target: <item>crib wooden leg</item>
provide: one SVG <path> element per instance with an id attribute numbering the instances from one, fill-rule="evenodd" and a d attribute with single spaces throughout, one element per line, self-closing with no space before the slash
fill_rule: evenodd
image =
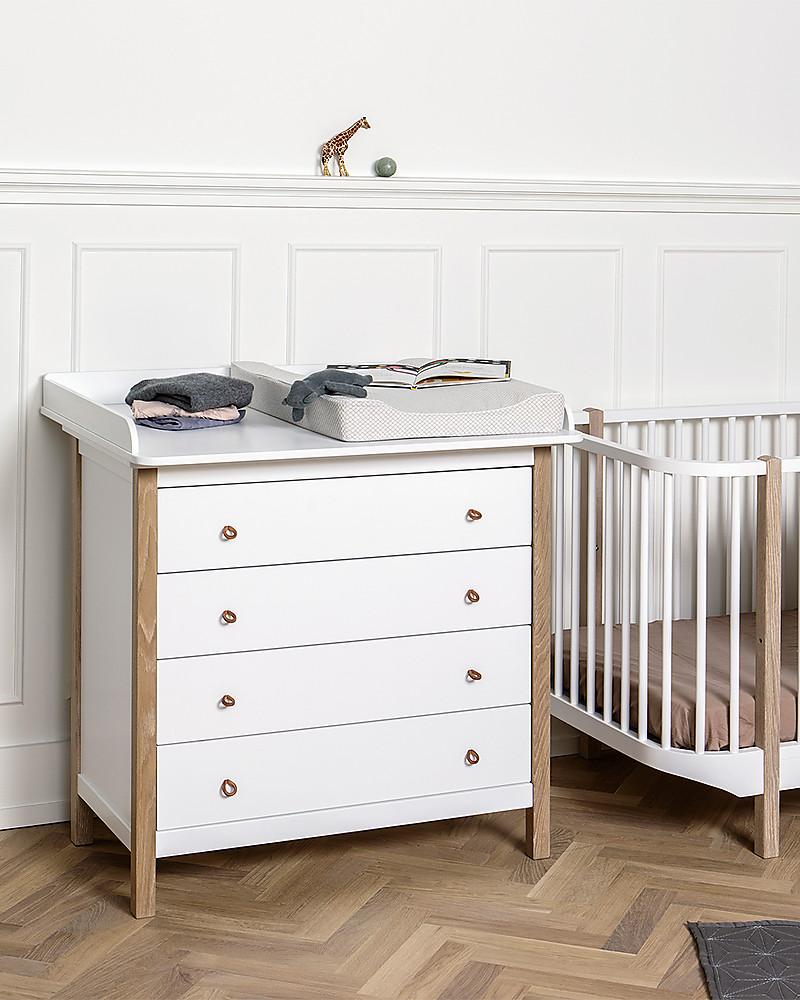
<path id="1" fill-rule="evenodd" d="M 755 797 L 755 826 L 754 853 L 763 858 L 771 858 L 779 856 L 779 791 L 776 786 L 767 794 Z"/>
<path id="2" fill-rule="evenodd" d="M 579 751 L 582 758 L 588 760 L 592 760 L 599 759 L 605 746 L 601 742 L 586 734 L 579 734 L 580 742 L 580 747 Z"/>
<path id="3" fill-rule="evenodd" d="M 755 853 L 764 858 L 777 857 L 779 851 L 780 743 L 781 568 L 781 543 L 782 471 L 780 459 L 763 455 L 760 460 L 766 463 L 766 474 L 758 477 L 757 498 L 757 549 L 756 638 L 755 742 L 764 752 L 764 793 L 755 799 Z"/>

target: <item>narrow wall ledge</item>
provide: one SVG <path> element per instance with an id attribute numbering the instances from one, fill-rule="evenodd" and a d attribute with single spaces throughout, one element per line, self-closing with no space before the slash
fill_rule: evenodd
<path id="1" fill-rule="evenodd" d="M 800 214 L 800 185 L 733 184 L 571 180 L 563 181 L 496 179 L 338 177 L 235 174 L 0 169 L 0 204 L 204 206 L 213 207 L 256 207 L 389 208 L 542 211 L 624 211 Z"/>

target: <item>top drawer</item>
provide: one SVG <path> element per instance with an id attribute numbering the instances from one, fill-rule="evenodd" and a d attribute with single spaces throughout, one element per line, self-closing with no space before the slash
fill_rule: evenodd
<path id="1" fill-rule="evenodd" d="M 515 468 L 177 488 L 159 489 L 159 573 L 237 567 L 493 547 L 527 545 L 531 540 L 531 468 Z"/>

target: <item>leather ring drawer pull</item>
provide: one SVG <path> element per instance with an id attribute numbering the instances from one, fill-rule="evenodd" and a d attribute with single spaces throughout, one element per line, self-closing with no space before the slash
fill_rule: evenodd
<path id="1" fill-rule="evenodd" d="M 474 669 L 469 669 L 467 672 L 467 677 L 472 681 L 478 681 L 482 679 L 482 674 L 478 671 Z"/>
<path id="2" fill-rule="evenodd" d="M 234 624 L 237 620 L 237 616 L 233 611 L 229 610 L 223 610 L 221 617 L 225 623 L 230 624 Z"/>
<path id="3" fill-rule="evenodd" d="M 236 783 L 231 780 L 226 778 L 221 785 L 221 792 L 226 797 L 231 797 L 237 793 L 238 789 Z"/>
<path id="4" fill-rule="evenodd" d="M 468 603 L 476 603 L 480 600 L 480 596 L 477 591 L 473 589 L 469 589 L 466 593 L 465 597 Z"/>
<path id="5" fill-rule="evenodd" d="M 221 699 L 221 704 L 225 707 L 232 707 L 236 704 L 235 699 L 231 694 L 225 694 Z"/>
<path id="6" fill-rule="evenodd" d="M 467 518 L 472 521 L 476 521 L 482 518 L 482 513 L 475 509 L 469 509 L 467 512 Z"/>
<path id="7" fill-rule="evenodd" d="M 221 533 L 224 539 L 229 540 L 235 539 L 238 534 L 237 530 L 232 525 L 227 525 L 223 527 L 223 528 Z"/>
<path id="8" fill-rule="evenodd" d="M 473 749 L 469 749 L 466 754 L 465 760 L 468 765 L 473 765 L 479 762 L 480 758 L 478 753 Z"/>

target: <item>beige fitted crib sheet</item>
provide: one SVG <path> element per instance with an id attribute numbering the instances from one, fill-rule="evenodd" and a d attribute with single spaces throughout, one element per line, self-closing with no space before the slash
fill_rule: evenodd
<path id="1" fill-rule="evenodd" d="M 725 749 L 729 744 L 730 649 L 730 617 L 720 616 L 707 618 L 706 751 Z M 696 620 L 673 621 L 672 636 L 672 747 L 695 749 L 696 688 Z M 798 612 L 794 610 L 782 612 L 781 644 L 780 738 L 782 742 L 795 740 L 797 728 L 798 659 Z M 753 746 L 755 738 L 755 614 L 743 614 L 740 620 L 740 686 L 739 743 L 741 747 Z M 662 622 L 648 624 L 648 734 L 655 739 L 661 741 Z M 620 721 L 622 657 L 622 625 L 613 626 L 613 656 L 612 719 Z M 632 730 L 638 727 L 638 625 L 632 625 L 630 640 L 631 703 L 630 720 Z M 598 713 L 603 709 L 603 669 L 604 627 L 598 626 L 596 641 L 596 702 Z M 580 628 L 580 700 L 585 705 L 587 680 L 586 657 L 586 628 Z M 571 633 L 564 631 L 564 692 L 569 693 Z"/>

